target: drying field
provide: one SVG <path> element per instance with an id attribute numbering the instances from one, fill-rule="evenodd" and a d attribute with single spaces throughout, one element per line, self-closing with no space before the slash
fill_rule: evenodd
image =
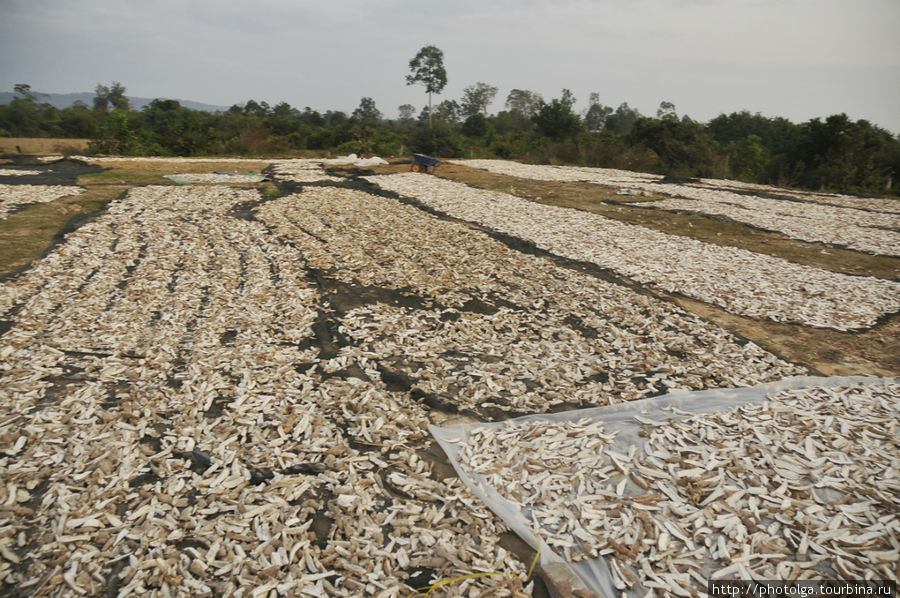
<path id="1" fill-rule="evenodd" d="M 469 427 L 458 457 L 464 472 L 481 478 L 517 510 L 528 513 L 533 527 L 556 553 L 571 562 L 602 556 L 608 560 L 607 595 L 623 590 L 654 589 L 681 597 L 706 591 L 707 579 L 896 579 L 900 474 L 896 469 L 896 434 L 900 411 L 897 384 L 847 381 L 840 385 L 777 391 L 736 407 L 723 406 L 696 414 L 654 419 L 632 414 L 647 442 L 617 441 L 620 427 L 582 416 L 581 420 L 510 422 L 500 427 L 481 424 Z"/>
<path id="2" fill-rule="evenodd" d="M 424 204 L 441 212 L 529 241 L 553 254 L 597 265 L 634 280 L 722 307 L 731 313 L 843 330 L 864 328 L 873 325 L 880 316 L 900 310 L 900 283 L 868 277 L 854 277 L 813 268 L 739 249 L 722 247 L 619 222 L 599 215 L 534 203 L 505 193 L 475 190 L 459 183 L 433 178 L 423 181 L 413 173 L 368 178 L 383 188 L 416 197 Z"/>
<path id="3" fill-rule="evenodd" d="M 543 585 L 523 581 L 533 554 L 454 476 L 426 428 L 431 423 L 505 419 L 517 415 L 623 403 L 668 392 L 753 385 L 815 371 L 800 359 L 787 359 L 681 306 L 666 293 L 678 293 L 738 314 L 845 335 L 894 325 L 900 305 L 900 283 L 882 278 L 854 276 L 664 233 L 422 175 L 397 174 L 392 166 L 361 173 L 326 169 L 317 160 L 231 161 L 92 159 L 109 170 L 69 179 L 62 198 L 41 203 L 52 167 L 4 177 L 0 198 L 14 205 L 4 226 L 14 227 L 32 212 L 80 197 L 104 197 L 105 204 L 0 287 L 0 589 L 20 595 L 403 596 L 441 580 L 482 573 L 438 588 L 430 596 L 545 596 Z M 231 175 L 208 176 L 219 170 L 261 171 L 275 183 Z M 879 519 L 888 531 L 887 559 L 898 544 L 895 509 L 892 520 Z M 161 175 L 176 174 L 213 184 L 172 185 Z M 896 442 L 885 442 L 887 458 L 900 459 Z M 892 370 L 890 359 L 875 358 L 876 368 Z M 899 398 L 880 399 L 893 414 Z M 619 172 L 631 187 L 642 176 Z"/>

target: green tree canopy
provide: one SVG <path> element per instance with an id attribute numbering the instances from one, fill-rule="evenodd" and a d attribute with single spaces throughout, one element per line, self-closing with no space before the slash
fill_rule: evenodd
<path id="1" fill-rule="evenodd" d="M 464 122 L 462 126 L 462 131 L 464 135 L 471 137 L 482 137 L 486 135 L 488 131 L 488 120 L 479 112 L 476 113 L 469 116 Z"/>
<path id="2" fill-rule="evenodd" d="M 514 89 L 508 94 L 505 105 L 509 111 L 511 123 L 518 129 L 524 131 L 533 128 L 533 119 L 540 107 L 543 103 L 543 99 L 540 94 L 529 90 Z"/>
<path id="3" fill-rule="evenodd" d="M 626 134 L 641 116 L 639 111 L 628 106 L 627 102 L 622 102 L 614 113 L 610 114 L 606 119 L 605 128 L 606 129 L 619 134 Z"/>
<path id="4" fill-rule="evenodd" d="M 800 140 L 797 149 L 798 161 L 803 163 L 805 170 L 800 182 L 807 187 L 859 192 L 867 188 L 887 188 L 897 174 L 898 167 L 896 142 L 890 133 L 864 120 L 853 121 L 844 113 L 828 116 L 824 121 L 815 118 L 802 125 Z"/>
<path id="5" fill-rule="evenodd" d="M 625 138 L 631 145 L 644 147 L 653 151 L 659 158 L 658 168 L 667 174 L 682 176 L 714 176 L 717 163 L 714 143 L 711 137 L 700 124 L 692 121 L 683 122 L 673 118 L 659 119 L 641 117 L 634 124 Z"/>
<path id="6" fill-rule="evenodd" d="M 127 110 L 131 107 L 128 99 L 125 95 L 127 89 L 120 83 L 115 81 L 110 85 L 108 99 L 114 110 Z"/>
<path id="7" fill-rule="evenodd" d="M 274 117 L 281 119 L 294 119 L 298 118 L 300 114 L 298 110 L 286 102 L 281 102 L 272 108 L 271 115 Z"/>
<path id="8" fill-rule="evenodd" d="M 588 131 L 596 132 L 602 130 L 606 123 L 607 119 L 613 111 L 613 109 L 600 103 L 598 93 L 590 93 L 589 106 L 585 113 L 584 119 L 585 127 Z"/>
<path id="9" fill-rule="evenodd" d="M 561 139 L 575 135 L 582 129 L 581 119 L 572 111 L 571 106 L 568 102 L 569 98 L 565 97 L 561 99 L 555 99 L 548 103 L 542 103 L 533 119 L 536 126 L 541 134 L 552 139 Z"/>
<path id="10" fill-rule="evenodd" d="M 35 94 L 32 93 L 30 84 L 19 83 L 14 85 L 14 93 L 21 97 L 16 99 L 22 99 L 26 100 L 35 101 Z"/>
<path id="11" fill-rule="evenodd" d="M 95 96 L 93 99 L 93 108 L 96 110 L 106 111 L 109 107 L 109 88 L 99 83 L 95 88 Z"/>
<path id="12" fill-rule="evenodd" d="M 657 110 L 657 118 L 662 120 L 677 119 L 677 114 L 675 106 L 673 103 L 666 101 L 662 101 L 659 106 Z"/>
<path id="13" fill-rule="evenodd" d="M 381 112 L 376 107 L 375 101 L 370 97 L 362 97 L 359 106 L 351 115 L 366 124 L 374 124 L 381 120 Z"/>
<path id="14" fill-rule="evenodd" d="M 452 124 L 458 123 L 461 118 L 461 109 L 458 103 L 454 100 L 444 100 L 436 106 L 434 113 L 435 117 L 444 122 Z"/>
<path id="15" fill-rule="evenodd" d="M 188 109 L 175 100 L 156 99 L 140 112 L 128 108 L 124 85 L 97 85 L 96 110 L 83 103 L 57 110 L 25 83 L 15 84 L 15 97 L 0 106 L 0 135 L 18 137 L 90 138 L 92 151 L 138 155 L 288 155 L 306 149 L 398 155 L 411 146 L 416 151 L 447 157 L 502 158 L 620 168 L 691 177 L 729 177 L 745 181 L 839 192 L 900 195 L 900 138 L 864 120 L 854 121 L 841 113 L 796 124 L 787 119 L 743 112 L 719 115 L 706 124 L 676 114 L 673 104 L 662 101 L 654 118 L 644 118 L 624 102 L 615 110 L 602 104 L 598 93 L 592 93 L 582 119 L 573 111 L 574 95 L 564 90 L 561 97 L 546 104 L 537 93 L 514 88 L 506 99 L 507 110 L 486 117 L 483 103 L 463 120 L 459 103 L 448 99 L 423 110 L 419 121 L 435 120 L 432 127 L 415 122 L 412 105 L 401 106 L 400 115 L 411 119 L 402 124 L 376 119 L 380 114 L 371 98 L 363 98 L 351 118 L 341 111 L 296 110 L 284 101 L 271 108 L 266 102 L 251 100 L 219 113 Z"/>
<path id="16" fill-rule="evenodd" d="M 398 116 L 400 121 L 406 123 L 410 122 L 414 119 L 415 111 L 415 107 L 411 104 L 403 104 L 398 107 Z"/>
<path id="17" fill-rule="evenodd" d="M 115 110 L 126 111 L 130 109 L 130 104 L 128 99 L 125 95 L 127 89 L 120 83 L 115 81 L 108 87 L 99 83 L 95 88 L 95 96 L 93 100 L 93 105 L 95 110 L 106 111 L 111 107 Z"/>
<path id="18" fill-rule="evenodd" d="M 543 99 L 540 94 L 529 90 L 514 89 L 508 94 L 505 105 L 511 112 L 523 118 L 528 119 L 532 118 L 537 112 L 543 101 Z"/>
<path id="19" fill-rule="evenodd" d="M 494 99 L 498 91 L 498 88 L 482 82 L 478 82 L 463 89 L 463 97 L 460 104 L 463 116 L 468 117 L 480 113 L 486 118 L 487 116 L 487 108 Z"/>

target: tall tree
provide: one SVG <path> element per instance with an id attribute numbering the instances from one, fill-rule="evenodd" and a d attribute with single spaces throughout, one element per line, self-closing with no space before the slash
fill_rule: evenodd
<path id="1" fill-rule="evenodd" d="M 430 117 L 449 124 L 457 124 L 462 120 L 461 115 L 461 109 L 458 103 L 454 100 L 443 100 L 430 110 L 428 106 L 423 107 L 419 114 L 418 119 L 423 122 L 428 121 Z"/>
<path id="2" fill-rule="evenodd" d="M 435 107 L 434 114 L 438 119 L 444 122 L 454 124 L 458 122 L 461 118 L 460 114 L 461 110 L 459 104 L 454 100 L 444 100 Z"/>
<path id="3" fill-rule="evenodd" d="M 292 107 L 286 102 L 281 102 L 272 108 L 271 115 L 274 117 L 282 119 L 296 119 L 301 115 L 297 109 Z"/>
<path id="4" fill-rule="evenodd" d="M 568 88 L 563 88 L 561 93 L 560 102 L 571 110 L 574 106 L 576 102 L 576 99 L 573 93 Z"/>
<path id="5" fill-rule="evenodd" d="M 530 129 L 533 125 L 533 118 L 543 103 L 543 99 L 540 94 L 529 90 L 513 89 L 508 95 L 505 104 L 508 109 L 511 116 L 512 123 L 520 130 L 525 130 Z"/>
<path id="6" fill-rule="evenodd" d="M 108 99 L 113 109 L 126 111 L 130 108 L 129 99 L 125 96 L 126 88 L 121 83 L 113 81 L 108 90 Z"/>
<path id="7" fill-rule="evenodd" d="M 242 112 L 246 115 L 256 116 L 261 118 L 265 117 L 269 114 L 270 108 L 266 101 L 258 102 L 250 98 L 243 107 Z"/>
<path id="8" fill-rule="evenodd" d="M 666 101 L 662 101 L 659 106 L 657 113 L 657 118 L 663 120 L 677 120 L 677 114 L 675 106 L 673 103 Z"/>
<path id="9" fill-rule="evenodd" d="M 611 107 L 601 104 L 599 100 L 599 94 L 595 92 L 590 94 L 589 99 L 589 106 L 584 115 L 584 121 L 586 130 L 596 132 L 602 130 L 605 124 L 607 119 L 613 111 Z"/>
<path id="10" fill-rule="evenodd" d="M 34 100 L 34 95 L 31 91 L 31 86 L 28 84 L 21 83 L 14 85 L 14 93 L 22 97 L 20 99 Z"/>
<path id="11" fill-rule="evenodd" d="M 428 45 L 423 47 L 409 63 L 411 74 L 406 76 L 407 85 L 421 84 L 425 86 L 429 101 L 429 127 L 432 127 L 432 94 L 441 92 L 447 83 L 447 76 L 443 61 L 443 52 L 435 46 Z"/>
<path id="12" fill-rule="evenodd" d="M 398 107 L 398 115 L 401 122 L 407 123 L 413 120 L 415 113 L 415 107 L 411 104 L 403 104 Z"/>
<path id="13" fill-rule="evenodd" d="M 517 116 L 528 119 L 535 115 L 543 101 L 542 97 L 538 93 L 528 90 L 513 89 L 508 95 L 505 104 L 510 111 L 517 114 Z"/>
<path id="14" fill-rule="evenodd" d="M 463 89 L 463 96 L 461 104 L 463 115 L 467 117 L 480 113 L 486 118 L 487 116 L 487 108 L 494 99 L 498 91 L 498 88 L 482 82 L 478 82 Z"/>
<path id="15" fill-rule="evenodd" d="M 108 87 L 99 83 L 95 89 L 95 96 L 93 100 L 93 106 L 95 110 L 99 110 L 106 111 L 111 107 L 116 110 L 126 111 L 130 108 L 129 99 L 125 96 L 126 88 L 120 83 L 115 81 Z"/>
<path id="16" fill-rule="evenodd" d="M 606 119 L 605 128 L 619 134 L 626 134 L 641 116 L 639 111 L 628 106 L 627 102 L 623 102 L 614 113 L 610 114 Z"/>
<path id="17" fill-rule="evenodd" d="M 99 83 L 95 88 L 95 96 L 93 99 L 93 109 L 105 111 L 109 109 L 109 88 Z"/>
<path id="18" fill-rule="evenodd" d="M 363 97 L 358 108 L 351 115 L 366 124 L 373 124 L 381 120 L 381 112 L 376 107 L 375 101 L 370 97 Z"/>
<path id="19" fill-rule="evenodd" d="M 553 100 L 549 103 L 542 103 L 537 113 L 533 118 L 538 130 L 542 135 L 555 139 L 561 139 L 573 136 L 581 129 L 582 124 L 579 116 L 572 111 L 571 106 L 565 93 L 569 90 L 563 90 L 563 98 Z"/>

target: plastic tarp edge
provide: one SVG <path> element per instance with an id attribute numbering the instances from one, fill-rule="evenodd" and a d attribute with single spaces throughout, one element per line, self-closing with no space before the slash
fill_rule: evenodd
<path id="1" fill-rule="evenodd" d="M 577 420 L 584 418 L 599 419 L 618 432 L 614 446 L 639 442 L 636 432 L 641 426 L 634 418 L 635 414 L 664 423 L 667 419 L 725 410 L 749 403 L 762 403 L 769 394 L 805 388 L 838 387 L 859 384 L 897 384 L 900 379 L 891 377 L 861 376 L 796 376 L 751 387 L 741 387 L 695 391 L 676 391 L 656 397 L 603 406 L 553 413 L 522 416 L 511 420 L 495 422 L 462 424 L 445 427 L 429 425 L 429 431 L 444 451 L 463 483 L 477 496 L 517 534 L 535 550 L 540 546 L 540 564 L 565 561 L 534 533 L 530 522 L 515 504 L 505 498 L 492 486 L 479 476 L 474 476 L 465 471 L 458 462 L 460 443 L 472 428 L 495 427 L 538 420 L 553 422 Z M 570 564 L 586 584 L 592 589 L 608 596 L 621 594 L 611 585 L 611 572 L 605 558 L 594 558 Z"/>

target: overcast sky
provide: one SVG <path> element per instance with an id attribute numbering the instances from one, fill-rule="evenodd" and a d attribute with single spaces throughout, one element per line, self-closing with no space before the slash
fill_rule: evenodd
<path id="1" fill-rule="evenodd" d="M 433 44 L 443 50 L 449 83 L 437 100 L 459 99 L 465 86 L 482 81 L 500 88 L 490 112 L 501 111 L 508 92 L 515 88 L 534 90 L 548 100 L 559 96 L 563 86 L 572 90 L 582 111 L 591 92 L 599 92 L 601 103 L 615 107 L 624 102 L 651 116 L 663 100 L 674 103 L 679 113 L 705 122 L 719 114 L 743 110 L 800 121 L 842 112 L 900 134 L 900 0 L 445 0 L 441 2 L 400 0 L 215 0 L 0 0 L 0 90 L 11 92 L 15 83 L 29 83 L 36 92 L 91 92 L 98 83 L 122 82 L 131 96 L 179 98 L 226 106 L 253 100 L 351 112 L 365 95 L 373 98 L 385 117 L 396 118 L 399 104 L 426 105 L 424 87 L 405 85 L 409 61 L 423 45 Z"/>

